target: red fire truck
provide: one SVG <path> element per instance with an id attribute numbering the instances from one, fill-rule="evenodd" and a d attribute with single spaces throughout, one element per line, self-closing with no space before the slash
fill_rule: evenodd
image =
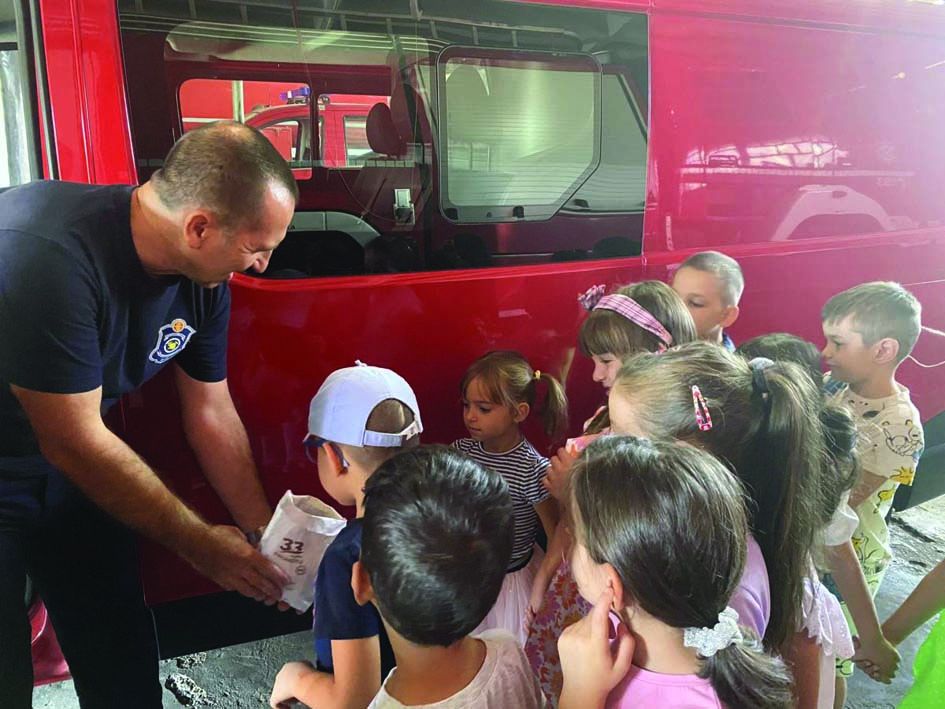
<path id="1" fill-rule="evenodd" d="M 200 120 L 234 116 L 264 130 L 292 164 L 302 193 L 290 232 L 265 273 L 234 277 L 229 380 L 271 501 L 286 491 L 321 492 L 301 446 L 307 402 L 327 372 L 358 359 L 397 370 L 415 387 L 424 413 L 426 441 L 450 441 L 463 432 L 457 392 L 462 371 L 477 355 L 497 347 L 519 349 L 538 368 L 565 376 L 574 420 L 583 420 L 603 399 L 574 345 L 581 316 L 574 297 L 591 285 L 665 278 L 691 252 L 717 248 L 740 260 L 747 283 L 735 340 L 770 331 L 790 331 L 819 342 L 819 308 L 830 295 L 864 280 L 898 279 L 923 301 L 925 323 L 945 330 L 945 10 L 939 2 L 784 0 L 476 0 L 336 0 L 22 0 L 0 69 L 18 80 L 20 104 L 3 98 L 8 159 L 8 181 L 40 177 L 99 183 L 136 183 L 148 179 L 178 136 Z M 142 574 L 166 655 L 286 630 L 292 622 L 261 606 L 225 595 L 159 546 L 143 541 Z M 180 435 L 172 378 L 161 377 L 122 402 L 113 424 L 177 494 L 214 522 L 228 519 Z M 907 361 L 900 372 L 925 420 L 927 450 L 905 505 L 942 493 L 945 426 L 945 369 L 922 369 Z M 914 354 L 924 363 L 945 361 L 945 342 L 923 334 Z M 38 677 L 56 674 L 44 664 Z"/>

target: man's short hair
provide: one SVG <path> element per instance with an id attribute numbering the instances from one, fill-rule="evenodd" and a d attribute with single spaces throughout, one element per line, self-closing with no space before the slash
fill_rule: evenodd
<path id="1" fill-rule="evenodd" d="M 694 254 L 688 258 L 680 265 L 680 269 L 688 267 L 715 275 L 722 285 L 722 292 L 727 305 L 738 305 L 744 289 L 744 279 L 742 271 L 737 261 L 729 256 L 717 251 L 705 251 Z"/>
<path id="2" fill-rule="evenodd" d="M 829 299 L 822 309 L 822 322 L 829 324 L 839 323 L 848 317 L 852 318 L 853 329 L 861 334 L 864 344 L 869 346 L 884 338 L 894 338 L 899 344 L 898 361 L 902 361 L 912 352 L 921 330 L 921 305 L 914 295 L 895 282 L 876 281 L 861 284 L 840 293 Z"/>
<path id="3" fill-rule="evenodd" d="M 297 202 L 299 194 L 297 183 L 286 161 L 264 135 L 254 128 L 232 121 L 219 121 L 201 126 L 184 134 L 172 147 L 162 166 L 151 178 L 158 196 L 166 207 L 176 210 L 185 207 L 201 207 L 211 210 L 227 228 L 235 228 L 254 223 L 260 214 L 267 189 L 274 183 L 288 190 Z"/>
<path id="4" fill-rule="evenodd" d="M 450 646 L 474 630 L 496 602 L 511 557 L 513 537 L 512 503 L 508 488 L 500 474 L 485 468 L 454 449 L 444 446 L 422 446 L 399 453 L 380 466 L 365 485 L 361 559 L 373 586 L 376 604 L 385 621 L 407 640 L 422 646 Z"/>

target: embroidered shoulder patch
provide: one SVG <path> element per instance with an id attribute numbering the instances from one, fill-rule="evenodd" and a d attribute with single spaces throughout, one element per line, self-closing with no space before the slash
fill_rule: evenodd
<path id="1" fill-rule="evenodd" d="M 149 360 L 157 364 L 164 364 L 184 349 L 189 340 L 197 330 L 190 326 L 182 319 L 178 318 L 159 328 L 157 342 L 154 348 L 149 355 Z"/>

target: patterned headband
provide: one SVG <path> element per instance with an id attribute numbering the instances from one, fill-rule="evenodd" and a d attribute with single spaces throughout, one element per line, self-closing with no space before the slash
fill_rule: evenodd
<path id="1" fill-rule="evenodd" d="M 651 333 L 661 340 L 660 353 L 673 345 L 673 337 L 665 327 L 648 311 L 632 298 L 618 294 L 612 294 L 602 297 L 592 309 L 597 310 L 601 309 L 613 311 L 624 317 L 643 329 Z"/>

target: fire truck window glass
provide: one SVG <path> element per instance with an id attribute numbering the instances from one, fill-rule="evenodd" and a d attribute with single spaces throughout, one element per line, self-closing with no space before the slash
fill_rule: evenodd
<path id="1" fill-rule="evenodd" d="M 312 167 L 313 149 L 310 126 L 311 120 L 308 99 L 311 91 L 309 86 L 296 83 L 238 80 L 202 79 L 188 79 L 180 86 L 179 101 L 182 127 L 185 132 L 204 124 L 219 120 L 233 120 L 252 125 L 264 134 L 293 168 Z"/>
<path id="2" fill-rule="evenodd" d="M 446 125 L 446 168 L 443 172 L 444 202 L 458 221 L 487 221 L 530 216 L 533 206 L 546 216 L 549 204 L 558 209 L 597 167 L 600 125 L 599 96 L 600 77 L 596 62 L 567 56 L 555 60 L 536 57 L 523 59 L 461 58 L 445 61 L 443 81 Z"/>
<path id="3" fill-rule="evenodd" d="M 0 187 L 6 187 L 30 181 L 34 177 L 30 174 L 29 159 L 29 140 L 26 128 L 23 95 L 23 79 L 21 75 L 18 52 L 14 49 L 0 51 L 0 114 L 2 114 L 2 127 L 0 127 L 0 153 L 4 158 L 0 163 Z M 15 40 L 15 34 L 10 39 Z"/>
<path id="4" fill-rule="evenodd" d="M 263 278 L 295 278 L 486 267 L 639 255 L 642 248 L 649 94 L 648 21 L 645 14 L 501 0 L 250 0 L 117 0 L 133 144 L 139 182 L 149 179 L 181 133 L 215 119 L 239 120 L 261 130 L 290 164 L 300 188 L 296 219 Z"/>

